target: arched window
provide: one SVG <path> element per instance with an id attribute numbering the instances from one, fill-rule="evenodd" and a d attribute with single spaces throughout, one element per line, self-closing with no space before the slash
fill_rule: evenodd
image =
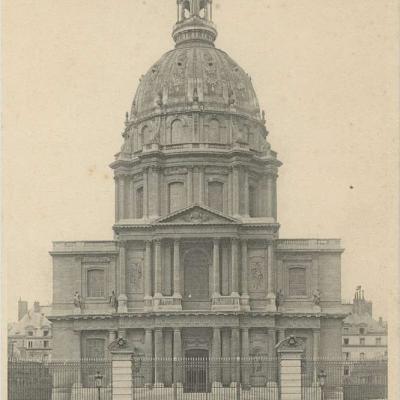
<path id="1" fill-rule="evenodd" d="M 208 185 L 208 205 L 209 207 L 217 210 L 222 212 L 223 210 L 223 183 L 215 181 L 213 182 L 209 182 Z"/>
<path id="2" fill-rule="evenodd" d="M 293 267 L 295 268 L 290 268 L 289 273 L 289 295 L 292 296 L 306 296 L 307 292 L 306 291 L 306 273 L 305 268 L 301 267 Z"/>
<path id="3" fill-rule="evenodd" d="M 102 269 L 91 269 L 93 270 L 88 270 L 87 275 L 87 293 L 88 297 L 104 297 L 105 295 L 105 289 L 104 270 Z"/>
<path id="4" fill-rule="evenodd" d="M 182 142 L 184 138 L 183 125 L 181 120 L 174 120 L 171 126 L 171 143 L 180 143 Z"/>
<path id="5" fill-rule="evenodd" d="M 253 186 L 249 186 L 249 213 L 250 217 L 254 217 L 258 216 L 257 213 L 257 191 L 255 187 Z"/>
<path id="6" fill-rule="evenodd" d="M 171 213 L 180 209 L 184 207 L 185 205 L 185 199 L 184 184 L 181 182 L 173 182 L 169 184 L 169 212 Z"/>
<path id="7" fill-rule="evenodd" d="M 143 217 L 143 187 L 141 187 L 136 190 L 136 218 L 138 218 L 138 219 Z"/>
<path id="8" fill-rule="evenodd" d="M 209 122 L 208 129 L 208 142 L 213 143 L 220 143 L 221 141 L 220 124 L 218 120 L 214 119 L 213 119 Z"/>
<path id="9" fill-rule="evenodd" d="M 149 135 L 149 129 L 147 125 L 141 129 L 139 137 L 139 149 L 142 149 L 145 143 L 146 139 Z"/>

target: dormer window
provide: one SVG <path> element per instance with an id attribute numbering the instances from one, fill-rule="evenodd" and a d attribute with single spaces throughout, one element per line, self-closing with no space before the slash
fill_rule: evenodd
<path id="1" fill-rule="evenodd" d="M 33 331 L 28 331 L 28 336 L 33 336 L 34 335 Z"/>

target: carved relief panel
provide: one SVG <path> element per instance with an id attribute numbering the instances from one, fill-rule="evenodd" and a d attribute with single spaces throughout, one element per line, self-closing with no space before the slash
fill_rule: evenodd
<path id="1" fill-rule="evenodd" d="M 252 298 L 265 298 L 266 294 L 267 272 L 267 262 L 266 258 L 265 249 L 261 248 L 254 248 L 248 250 L 248 286 L 249 292 Z"/>
<path id="2" fill-rule="evenodd" d="M 144 276 L 144 257 L 143 250 L 133 249 L 128 252 L 126 268 L 126 285 L 128 294 L 142 294 L 144 289 L 143 290 Z"/>

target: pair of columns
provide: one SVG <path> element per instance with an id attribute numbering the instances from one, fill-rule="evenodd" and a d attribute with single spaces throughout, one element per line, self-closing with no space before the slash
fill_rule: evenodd
<path id="1" fill-rule="evenodd" d="M 231 238 L 231 297 L 239 297 L 239 239 Z M 154 297 L 162 297 L 162 244 L 160 239 L 154 240 Z M 145 248 L 145 254 L 144 289 L 145 299 L 152 298 L 152 241 L 146 241 Z M 213 296 L 218 298 L 221 294 L 220 281 L 220 239 L 216 238 L 213 241 Z M 121 302 L 127 301 L 126 294 L 126 242 L 121 240 L 119 250 L 119 290 Z M 244 238 L 241 242 L 241 294 L 243 298 L 248 298 L 248 242 Z M 267 253 L 267 264 L 268 268 L 267 279 L 267 299 L 273 308 L 275 299 L 273 280 L 273 263 L 274 261 L 273 246 L 272 242 L 268 244 Z M 174 297 L 181 298 L 180 287 L 180 240 L 175 238 L 173 248 L 174 255 L 173 276 Z"/>

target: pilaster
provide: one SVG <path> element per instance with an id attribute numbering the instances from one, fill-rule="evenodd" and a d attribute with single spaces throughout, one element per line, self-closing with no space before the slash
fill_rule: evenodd
<path id="1" fill-rule="evenodd" d="M 248 257 L 248 244 L 246 239 L 242 239 L 241 242 L 241 309 L 244 311 L 250 311 L 249 297 L 248 290 L 248 267 L 247 263 Z"/>
<path id="2" fill-rule="evenodd" d="M 119 285 L 118 308 L 118 313 L 124 313 L 128 312 L 127 306 L 126 285 L 126 242 L 122 241 L 119 244 L 119 280 L 120 284 Z"/>
<path id="3" fill-rule="evenodd" d="M 276 310 L 275 298 L 276 298 L 275 294 L 274 281 L 274 245 L 271 240 L 267 245 L 267 311 L 275 312 Z"/>

